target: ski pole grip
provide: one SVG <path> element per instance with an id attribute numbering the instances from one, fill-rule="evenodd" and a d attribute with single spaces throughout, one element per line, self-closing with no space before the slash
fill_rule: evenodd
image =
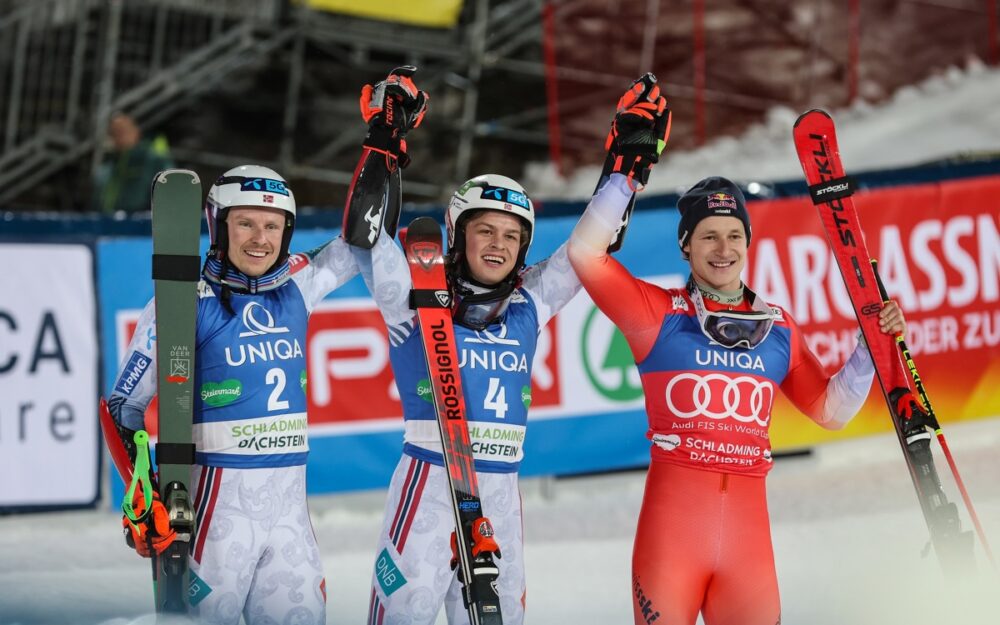
<path id="1" fill-rule="evenodd" d="M 880 296 L 883 302 L 888 302 L 889 298 L 886 290 L 878 271 L 877 260 L 873 257 L 870 261 L 875 277 Z"/>
<path id="2" fill-rule="evenodd" d="M 151 503 L 153 499 L 153 480 L 148 443 L 149 439 L 148 433 L 144 430 L 138 430 L 133 437 L 137 451 L 133 474 L 123 499 L 122 508 L 125 515 L 133 525 L 144 522 L 151 512 Z M 133 506 L 136 488 L 141 488 L 145 508 L 141 514 L 136 512 Z"/>

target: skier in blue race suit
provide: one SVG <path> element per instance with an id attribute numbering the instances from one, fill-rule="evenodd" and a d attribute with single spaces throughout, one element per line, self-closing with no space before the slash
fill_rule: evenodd
<path id="1" fill-rule="evenodd" d="M 305 466 L 308 450 L 305 347 L 308 316 L 319 301 L 358 273 L 348 245 L 339 237 L 311 252 L 288 256 L 296 212 L 295 197 L 283 178 L 268 168 L 250 165 L 227 170 L 210 189 L 205 206 L 212 243 L 198 288 L 193 435 L 196 452 L 189 488 L 197 519 L 189 559 L 192 582 L 190 596 L 191 614 L 203 623 L 237 625 L 242 617 L 248 625 L 278 623 L 325 624 L 326 583 L 306 501 Z M 155 309 L 151 300 L 143 310 L 108 402 L 126 448 L 134 461 L 133 432 L 145 428 L 144 412 L 157 391 Z M 175 537 L 163 520 L 163 507 L 153 503 L 153 521 L 138 528 L 125 523 L 140 554 L 162 553 Z"/>
<path id="2" fill-rule="evenodd" d="M 468 180 L 455 194 L 447 210 L 449 251 L 446 264 L 454 301 L 453 316 L 469 429 L 484 515 L 491 521 L 501 553 L 497 583 L 504 623 L 523 623 L 526 588 L 524 573 L 521 508 L 518 479 L 531 394 L 531 367 L 541 329 L 580 290 L 580 283 L 569 265 L 564 245 L 547 259 L 522 271 L 535 222 L 532 204 L 522 187 L 508 177 L 490 174 Z M 433 624 L 443 603 L 450 625 L 469 623 L 458 580 L 450 565 L 452 554 L 450 543 L 455 520 L 441 453 L 441 446 L 420 330 L 407 299 L 412 283 L 403 251 L 383 232 L 372 251 L 370 268 L 359 252 L 359 263 L 386 323 L 389 334 L 391 362 L 404 414 L 404 442 L 401 459 L 392 477 L 378 544 L 368 620 L 369 625 L 387 625 L 407 616 L 411 624 Z"/>
<path id="3" fill-rule="evenodd" d="M 543 328 L 580 290 L 581 284 L 569 263 L 565 243 L 543 261 L 526 268 L 525 259 L 534 234 L 535 212 L 528 194 L 516 181 L 501 175 L 487 174 L 470 179 L 457 189 L 445 211 L 448 249 L 445 261 L 468 424 L 483 513 L 490 523 L 500 554 L 496 584 L 505 625 L 524 623 L 526 588 L 523 552 L 521 500 L 518 485 L 531 393 L 532 366 Z M 392 477 L 377 546 L 367 625 L 432 625 L 443 605 L 450 625 L 464 625 L 470 622 L 452 560 L 451 542 L 455 524 L 420 327 L 408 299 L 413 284 L 403 251 L 383 229 L 370 251 L 355 248 L 359 267 L 388 328 L 391 363 L 403 411 L 404 433 L 402 455 Z M 598 193 L 590 202 L 621 202 L 620 211 L 624 211 L 628 196 Z"/>

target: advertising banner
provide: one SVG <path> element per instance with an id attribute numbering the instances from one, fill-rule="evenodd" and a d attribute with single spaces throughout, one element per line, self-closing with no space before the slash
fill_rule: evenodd
<path id="1" fill-rule="evenodd" d="M 98 383 L 97 328 L 93 254 L 91 248 L 82 244 L 0 244 L 0 266 L 4 267 L 0 305 L 0 509 L 23 509 L 93 505 L 99 495 L 100 467 L 98 422 L 95 395 Z"/>
<path id="2" fill-rule="evenodd" d="M 879 270 L 891 298 L 897 301 L 906 315 L 908 330 L 906 339 L 939 418 L 946 428 L 948 422 L 1000 414 L 1000 275 L 1000 177 L 983 177 L 929 184 L 888 188 L 859 193 L 854 196 L 869 251 L 879 262 Z M 834 263 L 814 207 L 806 197 L 752 203 L 749 209 L 754 226 L 754 239 L 746 274 L 752 287 L 764 298 L 787 308 L 803 329 L 808 343 L 824 365 L 832 371 L 839 367 L 854 348 L 858 328 L 839 271 Z M 797 413 L 782 396 L 777 404 L 771 432 L 775 449 L 808 445 L 819 441 L 892 429 L 882 396 L 874 389 L 862 411 L 845 430 L 834 433 L 820 431 Z"/>
<path id="3" fill-rule="evenodd" d="M 902 305 L 909 323 L 908 341 L 942 422 L 1000 414 L 1000 298 L 1000 231 L 996 198 L 1000 196 L 1000 177 L 990 177 L 863 192 L 856 196 L 870 250 L 877 256 L 890 295 Z M 522 475 L 577 473 L 638 466 L 649 461 L 643 395 L 636 368 L 624 338 L 581 291 L 541 332 L 532 374 L 532 398 Z M 390 366 L 385 326 L 359 277 L 324 299 L 310 317 L 307 351 L 310 436 L 309 491 L 324 492 L 385 486 L 402 448 L 401 406 Z M 745 279 L 761 296 L 788 309 L 823 365 L 833 373 L 855 347 L 857 326 L 814 208 L 806 198 L 750 202 L 754 233 Z M 102 243 L 99 262 L 105 354 L 105 385 L 111 380 L 140 312 L 151 295 L 148 240 L 121 240 Z M 689 270 L 676 245 L 677 211 L 667 207 L 636 212 L 618 259 L 636 275 L 666 287 L 683 286 Z M 779 395 L 770 432 L 776 452 L 892 428 L 881 396 L 874 390 L 860 415 L 844 431 L 832 433 L 817 426 Z M 569 237 L 577 217 L 539 219 L 529 263 L 546 258 Z M 330 232 L 297 232 L 292 249 L 307 249 L 328 240 Z"/>
<path id="4" fill-rule="evenodd" d="M 531 416 L 522 471 L 526 475 L 594 471 L 642 464 L 648 456 L 641 388 L 626 343 L 582 292 L 541 331 L 534 363 Z M 399 458 L 402 446 L 402 410 L 389 362 L 388 338 L 384 323 L 361 278 L 356 278 L 321 301 L 310 318 L 306 346 L 310 434 L 309 489 L 314 493 L 385 486 Z M 144 305 L 153 296 L 150 275 L 151 242 L 147 239 L 120 239 L 101 242 L 99 260 L 99 290 L 103 305 L 105 365 L 103 393 L 108 393 Z M 544 259 L 568 238 L 576 218 L 541 219 L 528 262 Z M 666 219 L 676 231 L 676 215 L 672 210 L 638 214 L 628 240 L 636 242 L 636 252 L 623 251 L 623 258 L 638 257 L 660 236 L 650 228 Z M 294 237 L 292 249 L 309 249 L 328 240 L 330 232 L 299 232 Z M 673 267 L 673 283 L 683 280 L 683 264 L 677 254 L 667 254 L 662 267 Z M 147 413 L 147 427 L 155 434 L 155 398 Z M 115 478 L 112 499 L 117 501 L 123 487 Z"/>

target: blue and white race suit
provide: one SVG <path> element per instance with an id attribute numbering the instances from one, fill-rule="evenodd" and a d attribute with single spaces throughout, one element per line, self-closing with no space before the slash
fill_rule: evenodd
<path id="1" fill-rule="evenodd" d="M 404 452 L 391 480 L 376 557 L 367 624 L 384 625 L 401 621 L 414 625 L 433 624 L 443 603 L 450 625 L 468 624 L 468 615 L 461 598 L 461 587 L 451 566 L 450 538 L 455 526 L 419 325 L 407 301 L 412 284 L 404 254 L 391 238 L 382 234 L 368 257 L 368 252 L 356 251 L 359 265 L 387 325 L 390 344 L 390 358 L 404 412 Z M 455 323 L 455 330 L 467 416 L 484 515 L 490 519 L 503 557 L 497 560 L 500 572 L 497 582 L 504 623 L 523 623 L 526 590 L 523 553 L 521 503 L 517 474 L 522 458 L 531 393 L 531 371 L 541 328 L 580 291 L 580 283 L 569 264 L 564 244 L 545 260 L 525 270 L 504 314 L 484 330 L 477 331 Z"/>
<path id="2" fill-rule="evenodd" d="M 190 558 L 193 583 L 190 594 L 192 613 L 203 623 L 236 625 L 242 615 L 247 625 L 288 622 L 319 625 L 325 623 L 326 583 L 306 503 L 305 464 L 308 452 L 305 348 L 308 315 L 323 297 L 355 276 L 358 267 L 347 245 L 339 237 L 319 249 L 289 258 L 290 278 L 270 290 L 254 293 L 231 292 L 232 315 L 221 305 L 219 284 L 201 281 L 198 290 L 194 379 L 196 395 L 193 413 L 196 460 L 190 484 L 198 523 Z M 157 391 L 155 304 L 151 300 L 142 312 L 109 401 L 115 419 L 132 431 L 144 428 L 144 412 Z"/>

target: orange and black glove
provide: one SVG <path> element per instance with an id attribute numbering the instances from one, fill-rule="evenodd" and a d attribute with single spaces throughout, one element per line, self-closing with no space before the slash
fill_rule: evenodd
<path id="1" fill-rule="evenodd" d="M 370 125 L 363 146 L 385 154 L 390 171 L 397 165 L 404 168 L 409 164 L 405 139 L 407 133 L 420 125 L 426 112 L 428 95 L 417 88 L 412 79 L 417 68 L 413 66 L 404 66 L 392 70 L 385 80 L 374 85 L 365 85 L 362 90 L 359 102 L 363 120 Z"/>
<path id="2" fill-rule="evenodd" d="M 624 174 L 629 178 L 630 187 L 646 184 L 653 164 L 657 163 L 669 137 L 671 121 L 671 113 L 652 73 L 648 73 L 635 81 L 619 100 L 615 116 L 605 143 L 612 172 Z"/>
<path id="3" fill-rule="evenodd" d="M 154 553 L 158 555 L 162 554 L 176 538 L 176 532 L 171 528 L 167 511 L 156 489 L 152 489 L 152 504 L 147 508 L 142 489 L 137 487 L 133 496 L 133 510 L 136 521 L 131 521 L 127 515 L 123 516 L 122 522 L 123 530 L 127 544 L 143 557 L 148 558 Z"/>

